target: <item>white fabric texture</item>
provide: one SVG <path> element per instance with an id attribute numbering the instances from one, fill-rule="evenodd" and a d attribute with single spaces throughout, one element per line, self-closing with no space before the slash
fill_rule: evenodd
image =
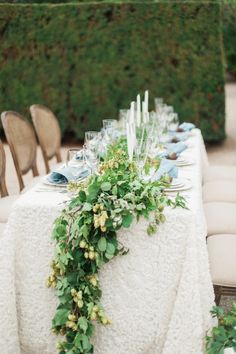
<path id="1" fill-rule="evenodd" d="M 4 232 L 6 224 L 4 223 L 0 223 L 0 238 L 1 238 Z"/>
<path id="2" fill-rule="evenodd" d="M 94 354 L 202 354 L 205 332 L 212 326 L 212 320 L 209 312 L 214 302 L 213 290 L 210 276 L 206 243 L 206 226 L 203 210 L 201 184 L 202 176 L 201 159 L 202 143 L 200 131 L 195 129 L 190 140 L 192 145 L 182 156 L 195 158 L 195 165 L 180 168 L 180 176 L 189 178 L 193 184 L 193 188 L 183 193 L 187 199 L 190 210 L 178 209 L 166 209 L 167 221 L 160 228 L 156 235 L 151 237 L 146 234 L 147 221 L 141 220 L 130 228 L 119 232 L 119 240 L 131 250 L 126 256 L 117 257 L 106 265 L 100 275 L 103 292 L 102 302 L 108 315 L 112 318 L 113 324 L 107 327 L 98 324 L 93 339 L 95 347 Z M 0 241 L 0 275 L 1 279 L 0 300 L 0 346 L 2 354 L 56 354 L 55 344 L 59 338 L 50 333 L 51 321 L 57 305 L 57 299 L 53 290 L 45 288 L 45 281 L 50 271 L 49 265 L 54 254 L 54 245 L 51 239 L 51 233 L 54 220 L 62 208 L 67 195 L 50 192 L 37 192 L 37 187 L 26 193 L 18 200 L 10 217 L 4 235 Z"/>
<path id="3" fill-rule="evenodd" d="M 16 195 L 10 195 L 12 196 L 8 196 L 0 198 L 0 223 L 6 223 L 7 221 L 13 206 L 13 205 L 18 198 L 20 196 Z"/>
<path id="4" fill-rule="evenodd" d="M 30 183 L 25 186 L 21 192 L 21 193 L 25 193 L 27 192 L 40 182 L 42 177 L 40 176 L 35 176 L 31 181 Z"/>

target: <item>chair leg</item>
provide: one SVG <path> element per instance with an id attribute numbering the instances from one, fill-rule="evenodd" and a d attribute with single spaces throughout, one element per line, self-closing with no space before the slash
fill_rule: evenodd
<path id="1" fill-rule="evenodd" d="M 62 162 L 62 159 L 61 154 L 59 149 L 56 153 L 56 158 L 58 163 Z"/>
<path id="2" fill-rule="evenodd" d="M 221 288 L 220 286 L 214 285 L 215 301 L 216 305 L 218 306 L 220 305 L 221 295 Z"/>

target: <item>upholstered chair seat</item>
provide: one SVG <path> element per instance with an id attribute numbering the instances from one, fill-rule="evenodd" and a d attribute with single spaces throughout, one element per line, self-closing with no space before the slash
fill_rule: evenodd
<path id="1" fill-rule="evenodd" d="M 216 285 L 231 287 L 236 287 L 236 233 L 234 234 L 220 234 L 212 235 L 207 238 L 207 244 L 209 256 L 210 268 L 213 284 Z"/>
<path id="2" fill-rule="evenodd" d="M 209 166 L 205 169 L 204 174 L 204 183 L 209 182 L 215 181 L 222 180 L 236 181 L 236 166 L 220 165 L 212 165 L 214 166 Z"/>
<path id="3" fill-rule="evenodd" d="M 225 202 L 236 203 L 236 180 L 232 180 L 228 179 L 230 180 L 219 180 L 208 182 L 206 182 L 203 186 L 203 201 L 206 202 Z"/>
<path id="4" fill-rule="evenodd" d="M 236 204 L 232 203 L 214 202 L 206 203 L 205 202 L 204 207 L 207 225 L 207 232 L 208 236 L 219 234 L 236 234 Z"/>

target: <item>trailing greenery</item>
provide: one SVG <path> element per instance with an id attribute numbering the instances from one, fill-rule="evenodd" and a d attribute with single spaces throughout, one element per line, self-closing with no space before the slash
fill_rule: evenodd
<path id="1" fill-rule="evenodd" d="M 226 67 L 228 72 L 236 77 L 236 2 L 234 1 L 224 1 L 223 14 L 223 24 L 224 40 L 224 44 L 226 60 Z"/>
<path id="2" fill-rule="evenodd" d="M 55 222 L 53 237 L 56 242 L 56 254 L 52 264 L 52 272 L 47 281 L 47 286 L 55 288 L 59 301 L 59 305 L 52 322 L 53 333 L 64 335 L 66 340 L 58 343 L 59 354 L 66 354 L 93 353 L 93 347 L 90 340 L 95 328 L 94 324 L 96 321 L 104 325 L 112 324 L 105 312 L 100 301 L 102 296 L 99 280 L 99 270 L 108 262 L 118 255 L 125 255 L 128 251 L 125 246 L 121 244 L 116 233 L 122 228 L 129 228 L 133 221 L 142 217 L 149 219 L 147 233 L 151 235 L 156 233 L 159 225 L 165 221 L 164 209 L 167 205 L 173 207 L 185 207 L 185 200 L 179 196 L 174 200 L 168 198 L 163 191 L 170 182 L 170 177 L 164 176 L 161 181 L 151 182 L 145 182 L 140 180 L 134 163 L 129 162 L 127 151 L 122 149 L 123 144 L 118 143 L 112 147 L 105 160 L 100 167 L 99 175 L 92 176 L 90 180 L 82 184 L 77 185 L 77 193 Z"/>
<path id="3" fill-rule="evenodd" d="M 151 94 L 151 109 L 154 96 L 164 97 L 167 103 L 173 105 L 179 114 L 181 121 L 192 121 L 201 128 L 206 141 L 216 141 L 224 138 L 224 84 L 222 60 L 222 44 L 220 18 L 220 4 L 211 2 L 155 2 L 109 3 L 105 2 L 68 4 L 0 5 L 1 16 L 0 27 L 0 102 L 1 110 L 16 110 L 28 116 L 28 107 L 35 102 L 47 105 L 57 114 L 63 132 L 71 132 L 78 138 L 83 138 L 84 131 L 100 129 L 102 119 L 117 117 L 119 108 L 126 108 L 138 93 L 148 88 Z"/>
<path id="4" fill-rule="evenodd" d="M 229 348 L 233 348 L 236 353 L 236 303 L 233 303 L 231 310 L 226 313 L 223 308 L 215 306 L 211 311 L 212 315 L 218 319 L 218 325 L 213 328 L 211 334 L 206 337 L 207 341 L 206 348 L 206 354 L 224 354 L 224 349 Z"/>

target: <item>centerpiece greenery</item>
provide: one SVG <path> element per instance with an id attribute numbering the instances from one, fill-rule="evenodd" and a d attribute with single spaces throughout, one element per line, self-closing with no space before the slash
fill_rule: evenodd
<path id="1" fill-rule="evenodd" d="M 150 219 L 146 234 L 151 235 L 157 232 L 159 224 L 165 222 L 164 208 L 167 206 L 174 207 L 178 206 L 185 207 L 185 200 L 179 195 L 174 199 L 167 198 L 163 190 L 170 182 L 170 176 L 165 176 L 158 181 L 148 182 L 140 179 L 135 162 L 128 161 L 127 148 L 124 142 L 119 141 L 110 148 L 104 161 L 99 168 L 99 173 L 92 176 L 86 182 L 72 186 L 77 189 L 75 195 L 54 223 L 53 237 L 56 242 L 56 253 L 51 265 L 52 271 L 47 282 L 47 286 L 55 288 L 59 300 L 59 304 L 52 322 L 52 329 L 54 333 L 65 336 L 65 340 L 58 343 L 59 354 L 68 354 L 93 353 L 93 346 L 90 340 L 95 328 L 95 320 L 105 326 L 111 324 L 111 320 L 105 312 L 100 301 L 102 294 L 98 275 L 101 268 L 116 256 L 127 254 L 128 250 L 120 241 L 117 236 L 120 229 L 130 227 L 134 219 L 142 217 Z M 147 171 L 153 166 L 158 166 L 158 160 L 147 160 L 145 167 Z"/>
<path id="2" fill-rule="evenodd" d="M 223 308 L 216 306 L 214 306 L 211 312 L 213 317 L 216 317 L 218 320 L 218 325 L 212 328 L 211 335 L 207 335 L 206 340 L 206 354 L 224 354 L 224 349 L 228 348 L 232 348 L 236 353 L 236 303 L 233 303 L 231 310 L 229 310 L 226 314 Z"/>

